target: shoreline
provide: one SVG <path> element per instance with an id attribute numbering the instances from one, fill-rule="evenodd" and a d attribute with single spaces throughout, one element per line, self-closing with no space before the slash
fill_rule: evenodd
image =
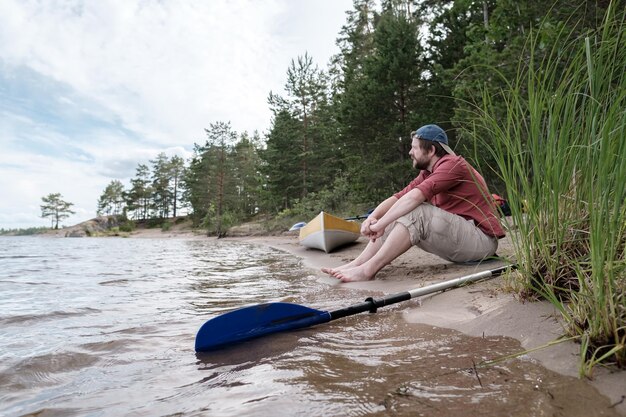
<path id="1" fill-rule="evenodd" d="M 548 301 L 521 302 L 510 292 L 506 292 L 506 278 L 500 276 L 484 281 L 418 298 L 417 306 L 406 306 L 401 317 L 408 323 L 423 324 L 458 331 L 469 336 L 501 336 L 514 338 L 520 342 L 524 356 L 536 361 L 547 369 L 562 375 L 579 378 L 580 346 L 572 340 L 548 345 L 565 334 L 557 311 Z M 322 273 L 320 267 L 335 267 L 351 260 L 359 254 L 367 242 L 362 237 L 355 243 L 328 254 L 322 251 L 304 248 L 298 242 L 297 233 L 285 232 L 279 235 L 243 233 L 221 239 L 225 241 L 240 241 L 273 248 L 297 256 L 319 281 L 330 286 L 340 285 L 371 293 L 375 296 L 392 294 L 506 265 L 501 261 L 492 261 L 478 265 L 453 264 L 413 247 L 379 272 L 375 280 L 364 282 L 343 283 Z M 626 370 L 610 370 L 600 366 L 595 366 L 592 379 L 587 381 L 601 394 L 607 397 L 617 413 L 626 417 Z M 166 231 L 156 228 L 137 230 L 117 237 L 144 239 L 216 239 L 186 228 Z M 498 255 L 504 258 L 512 258 L 513 247 L 509 236 L 499 241 Z M 60 232 L 37 236 L 44 237 L 66 237 Z"/>
<path id="2" fill-rule="evenodd" d="M 408 306 L 401 316 L 409 323 L 423 324 L 455 330 L 470 336 L 505 336 L 518 340 L 525 351 L 523 355 L 537 361 L 545 368 L 565 376 L 579 378 L 580 345 L 573 341 L 565 341 L 547 345 L 564 335 L 558 311 L 547 301 L 521 302 L 511 293 L 503 290 L 506 278 L 496 277 L 488 280 L 419 298 L 417 307 Z M 320 267 L 338 266 L 354 258 L 366 245 L 362 237 L 354 244 L 329 254 L 299 246 L 297 236 L 280 236 L 267 236 L 231 237 L 224 240 L 242 241 L 271 247 L 297 256 L 302 262 L 320 281 L 329 285 L 340 285 L 375 293 L 387 295 L 502 266 L 505 262 L 493 261 L 478 265 L 460 265 L 450 263 L 413 247 L 381 271 L 375 280 L 364 282 L 342 283 L 322 273 Z M 610 370 L 596 365 L 593 372 L 593 379 L 587 381 L 601 394 L 606 396 L 619 414 L 626 416 L 626 371 Z M 512 245 L 508 237 L 500 241 L 499 256 L 512 255 Z"/>

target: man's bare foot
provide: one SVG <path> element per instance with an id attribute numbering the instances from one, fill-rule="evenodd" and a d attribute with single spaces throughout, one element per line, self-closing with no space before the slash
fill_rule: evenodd
<path id="1" fill-rule="evenodd" d="M 351 261 L 351 263 L 347 264 L 334 268 L 321 268 L 321 271 L 331 276 L 333 276 L 337 273 L 350 269 L 354 267 L 354 266 Z"/>
<path id="2" fill-rule="evenodd" d="M 338 267 L 336 268 L 322 268 L 321 271 L 331 276 L 334 276 L 335 274 L 340 272 L 347 268 L 343 267 Z"/>
<path id="3" fill-rule="evenodd" d="M 367 274 L 363 267 L 355 267 L 347 270 L 339 271 L 331 275 L 343 282 L 351 282 L 366 281 L 374 279 L 374 275 Z"/>

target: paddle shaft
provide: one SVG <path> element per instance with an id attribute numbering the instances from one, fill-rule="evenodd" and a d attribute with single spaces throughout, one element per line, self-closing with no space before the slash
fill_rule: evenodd
<path id="1" fill-rule="evenodd" d="M 344 220 L 358 220 L 365 219 L 369 217 L 369 213 L 368 215 L 360 215 L 349 217 L 344 218 Z"/>
<path id="2" fill-rule="evenodd" d="M 413 298 L 453 288 L 469 283 L 497 276 L 510 269 L 515 269 L 516 265 L 509 265 L 490 270 L 484 271 L 458 278 L 400 293 L 394 294 L 379 299 L 367 298 L 364 302 L 330 312 L 330 321 L 368 311 L 372 313 L 376 312 L 377 308 L 409 300 Z"/>
<path id="3" fill-rule="evenodd" d="M 472 282 L 496 276 L 509 269 L 516 268 L 514 264 L 490 270 L 481 272 L 416 289 L 391 295 L 378 299 L 368 298 L 364 302 L 330 312 L 318 310 L 292 303 L 268 303 L 245 307 L 229 312 L 209 320 L 201 327 L 196 336 L 195 350 L 199 352 L 207 351 L 269 334 L 308 327 L 324 323 L 344 317 L 368 311 L 374 312 L 381 307 L 409 300 L 415 297 L 426 295 Z"/>

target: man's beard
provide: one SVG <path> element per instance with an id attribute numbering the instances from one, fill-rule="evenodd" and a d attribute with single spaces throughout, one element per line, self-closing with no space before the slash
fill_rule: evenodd
<path id="1" fill-rule="evenodd" d="M 413 159 L 413 165 L 415 169 L 420 170 L 427 170 L 429 165 L 429 163 L 425 161 L 420 161 Z"/>

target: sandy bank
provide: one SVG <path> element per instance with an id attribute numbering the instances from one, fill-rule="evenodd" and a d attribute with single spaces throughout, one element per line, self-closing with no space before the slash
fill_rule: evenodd
<path id="1" fill-rule="evenodd" d="M 456 330 L 472 336 L 507 336 L 519 340 L 524 350 L 531 350 L 544 346 L 562 336 L 564 332 L 559 320 L 559 314 L 548 302 L 533 302 L 521 303 L 510 293 L 503 291 L 505 284 L 504 278 L 500 277 L 491 280 L 421 298 L 418 308 L 407 308 L 404 312 L 404 317 L 408 322 L 427 324 Z M 270 246 L 293 254 L 301 258 L 305 266 L 312 269 L 321 281 L 329 284 L 350 286 L 377 295 L 395 293 L 501 266 L 503 262 L 495 261 L 476 266 L 452 264 L 414 247 L 380 272 L 376 280 L 368 282 L 340 284 L 320 271 L 321 266 L 337 266 L 352 259 L 363 249 L 365 242 L 361 240 L 355 244 L 331 254 L 305 248 L 299 245 L 296 236 L 256 237 L 242 238 L 247 241 Z M 527 355 L 549 369 L 567 376 L 578 377 L 579 345 L 574 342 L 562 342 L 532 352 Z M 617 372 L 596 367 L 591 384 L 609 399 L 619 413 L 626 416 L 626 371 Z M 509 239 L 502 239 L 497 254 L 507 257 L 514 253 Z"/>

